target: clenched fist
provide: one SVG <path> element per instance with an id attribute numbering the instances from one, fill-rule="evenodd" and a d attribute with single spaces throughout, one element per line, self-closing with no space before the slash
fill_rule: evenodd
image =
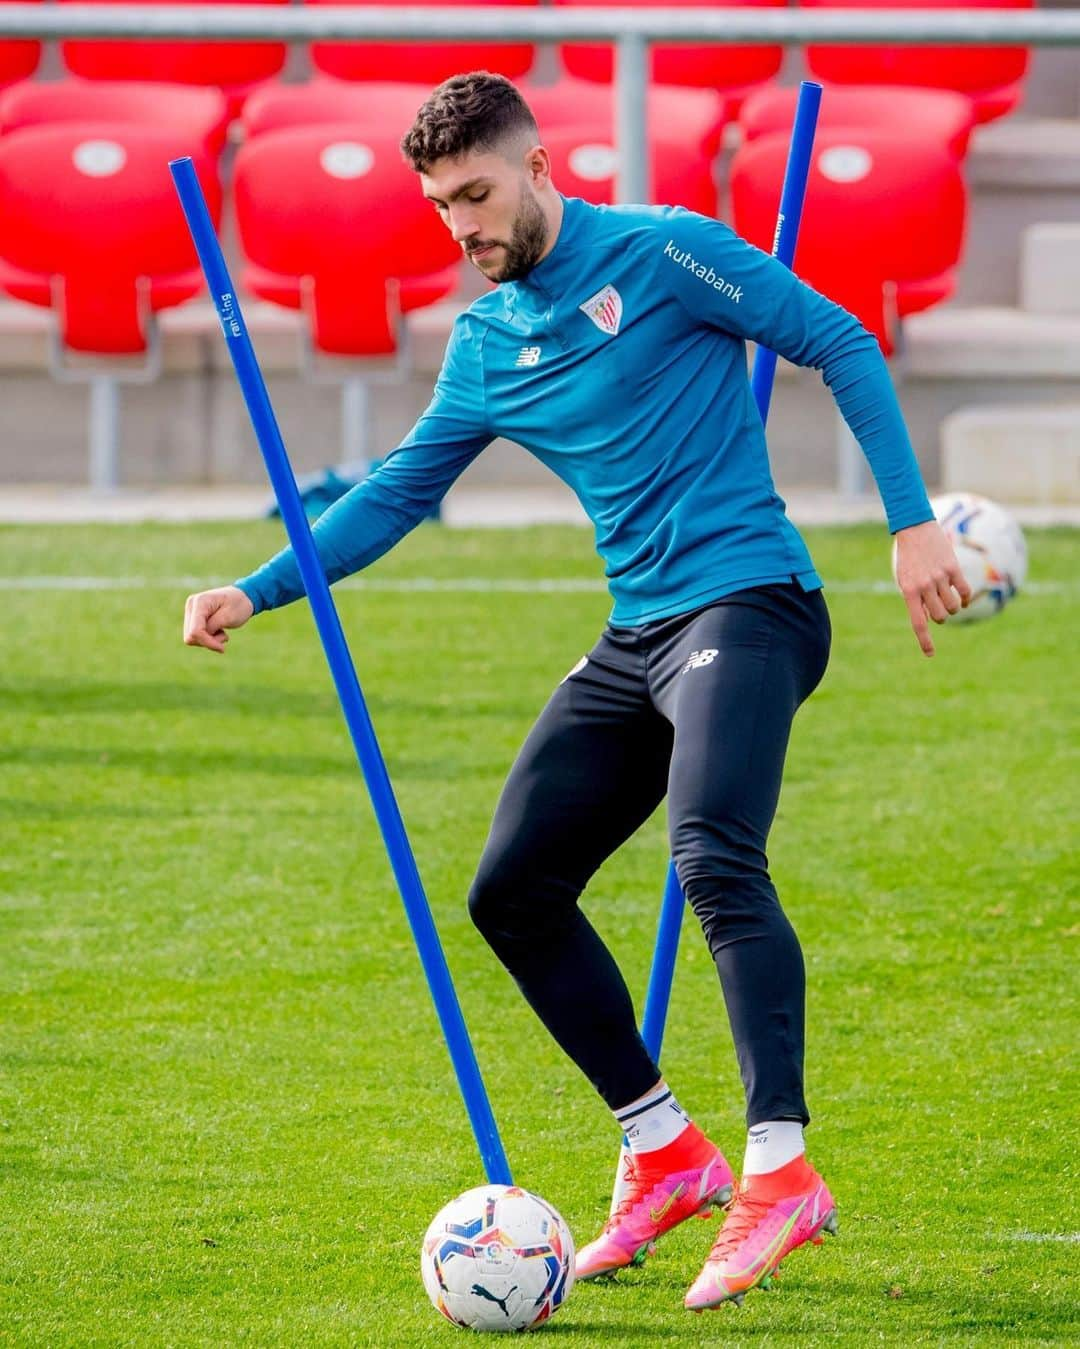
<path id="1" fill-rule="evenodd" d="M 234 586 L 225 586 L 191 595 L 186 599 L 183 638 L 185 644 L 204 647 L 222 654 L 229 639 L 227 630 L 240 627 L 252 616 L 254 609 L 252 603 L 242 590 Z"/>

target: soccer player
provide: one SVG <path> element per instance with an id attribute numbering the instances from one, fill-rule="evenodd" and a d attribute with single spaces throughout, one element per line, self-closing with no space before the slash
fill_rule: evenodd
<path id="1" fill-rule="evenodd" d="M 854 318 L 715 220 L 665 206 L 597 207 L 559 195 L 535 121 L 517 89 L 504 78 L 479 71 L 445 81 L 426 100 L 401 144 L 423 191 L 473 265 L 495 286 L 457 317 L 431 403 L 394 453 L 318 519 L 313 535 L 330 582 L 375 561 L 426 516 L 465 467 L 498 435 L 519 442 L 573 488 L 593 523 L 614 603 L 608 627 L 552 694 L 510 771 L 468 901 L 474 921 L 545 1025 L 610 1107 L 631 1148 L 616 1207 L 600 1235 L 578 1253 L 577 1278 L 589 1279 L 641 1260 L 657 1238 L 698 1211 L 735 1199 L 684 1305 L 697 1311 L 741 1296 L 767 1279 L 787 1252 L 836 1225 L 834 1198 L 804 1154 L 804 967 L 799 944 L 768 875 L 765 851 L 794 713 L 823 677 L 831 636 L 821 580 L 771 481 L 763 429 L 747 377 L 745 341 L 762 343 L 798 365 L 818 367 L 871 465 L 896 542 L 898 580 L 922 651 L 933 654 L 927 620 L 942 622 L 969 599 L 968 587 L 931 509 L 879 346 Z M 623 976 L 577 902 L 593 872 L 666 798 L 676 872 L 716 963 L 746 1094 L 748 1131 L 741 1179 L 682 1108 L 642 1043 Z M 288 547 L 245 579 L 187 599 L 184 641 L 222 652 L 231 629 L 304 593 L 295 557 Z"/>

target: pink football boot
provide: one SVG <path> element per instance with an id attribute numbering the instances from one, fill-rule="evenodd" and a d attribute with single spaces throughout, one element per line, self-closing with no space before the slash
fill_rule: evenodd
<path id="1" fill-rule="evenodd" d="M 835 1202 L 821 1177 L 801 1155 L 774 1172 L 744 1177 L 717 1239 L 698 1277 L 687 1293 L 683 1304 L 690 1310 L 701 1311 L 731 1300 L 741 1305 L 746 1292 L 758 1285 L 767 1287 L 782 1258 L 807 1241 L 820 1245 L 823 1233 L 837 1234 L 838 1226 Z"/>
<path id="2" fill-rule="evenodd" d="M 670 1145 L 654 1152 L 625 1156 L 620 1200 L 599 1237 L 577 1253 L 576 1279 L 585 1280 L 643 1262 L 657 1238 L 693 1215 L 708 1216 L 713 1206 L 723 1206 L 731 1197 L 734 1175 L 722 1154 L 693 1123 Z"/>

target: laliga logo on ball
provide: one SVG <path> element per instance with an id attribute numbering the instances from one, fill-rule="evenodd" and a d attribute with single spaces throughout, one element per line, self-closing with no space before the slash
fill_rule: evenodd
<path id="1" fill-rule="evenodd" d="M 506 1332 L 529 1329 L 550 1318 L 566 1298 L 574 1282 L 575 1247 L 564 1219 L 544 1200 L 516 1186 L 493 1184 L 473 1188 L 447 1204 L 433 1219 L 422 1242 L 421 1272 L 425 1290 L 436 1309 L 455 1325 L 480 1331 Z"/>
<path id="2" fill-rule="evenodd" d="M 972 593 L 970 605 L 949 618 L 949 622 L 968 622 L 987 618 L 999 613 L 1024 584 L 1027 572 L 1027 548 L 1020 526 L 1007 510 L 991 500 L 972 493 L 949 493 L 932 498 L 930 504 L 938 521 L 950 542 Z M 896 576 L 896 545 L 893 549 L 893 575 Z"/>

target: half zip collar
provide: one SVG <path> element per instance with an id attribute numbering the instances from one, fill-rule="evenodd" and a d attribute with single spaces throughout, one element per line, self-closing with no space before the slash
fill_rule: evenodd
<path id="1" fill-rule="evenodd" d="M 583 203 L 578 200 L 563 197 L 563 213 L 558 235 L 551 251 L 523 278 L 513 284 L 523 290 L 536 290 L 552 298 L 561 288 L 561 278 L 573 254 L 574 244 L 583 224 Z"/>
<path id="2" fill-rule="evenodd" d="M 499 289 L 504 293 L 505 312 L 515 326 L 531 332 L 538 321 L 548 328 L 551 335 L 564 350 L 568 349 L 569 339 L 561 324 L 556 322 L 556 308 L 572 282 L 575 266 L 580 265 L 579 244 L 585 224 L 587 208 L 580 200 L 563 198 L 563 215 L 558 235 L 551 251 L 522 279 L 502 284 Z"/>

